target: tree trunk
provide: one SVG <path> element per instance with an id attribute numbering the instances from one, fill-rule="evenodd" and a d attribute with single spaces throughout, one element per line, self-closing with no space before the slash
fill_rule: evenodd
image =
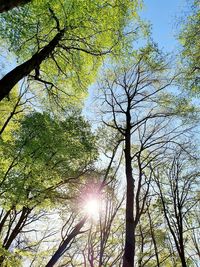
<path id="1" fill-rule="evenodd" d="M 150 210 L 149 212 L 149 207 L 148 205 L 147 213 L 149 220 L 150 232 L 153 243 L 155 254 L 157 265 L 157 267 L 160 267 L 160 263 L 158 250 L 156 241 L 153 227 L 153 223 L 151 217 Z"/>
<path id="2" fill-rule="evenodd" d="M 14 8 L 17 7 L 21 6 L 30 2 L 32 1 L 30 0 L 0 0 L 0 13 L 5 12 Z"/>
<path id="3" fill-rule="evenodd" d="M 16 103 L 15 104 L 12 111 L 11 110 L 10 114 L 4 123 L 1 129 L 0 130 L 0 137 L 4 131 L 9 123 L 11 119 L 12 119 L 15 114 L 19 113 L 18 111 L 17 113 L 17 108 L 18 108 L 20 104 L 21 96 L 19 96 Z M 1 226 L 0 228 L 1 230 Z"/>
<path id="4" fill-rule="evenodd" d="M 0 223 L 0 235 L 2 231 L 5 223 L 12 210 L 13 209 L 11 209 L 7 211 L 2 219 Z"/>
<path id="5" fill-rule="evenodd" d="M 181 227 L 179 224 L 180 237 L 179 235 L 180 249 L 179 255 L 181 260 L 182 266 L 183 267 L 187 267 L 185 255 L 185 250 L 184 245 L 183 234 L 182 219 L 182 215 L 180 220 L 181 222 Z"/>
<path id="6" fill-rule="evenodd" d="M 70 244 L 71 240 L 72 240 L 79 234 L 81 229 L 84 225 L 87 218 L 88 217 L 84 217 L 75 227 L 72 231 L 63 242 L 61 245 L 54 254 L 47 264 L 46 267 L 51 267 L 55 265 L 58 260 L 59 260 L 66 250 L 68 245 Z"/>
<path id="7" fill-rule="evenodd" d="M 130 110 L 126 113 L 127 119 L 127 125 L 125 139 L 125 147 L 124 151 L 125 155 L 125 167 L 127 184 L 126 199 L 126 227 L 125 242 L 125 246 L 123 260 L 123 267 L 132 267 L 134 266 L 135 246 L 135 231 L 134 216 L 133 212 L 134 200 L 134 180 L 132 174 L 132 168 L 131 147 L 131 121 Z"/>
<path id="8" fill-rule="evenodd" d="M 187 264 L 186 263 L 184 249 L 181 254 L 179 254 L 181 260 L 182 266 L 183 267 L 187 267 Z"/>
<path id="9" fill-rule="evenodd" d="M 16 84 L 23 78 L 30 74 L 30 72 L 39 67 L 42 62 L 48 57 L 58 44 L 64 35 L 65 29 L 62 29 L 61 31 L 57 33 L 55 37 L 49 42 L 49 44 L 44 47 L 41 51 L 35 54 L 28 60 L 15 68 L 4 76 L 0 81 L 0 101 L 4 98 L 9 95 L 9 93 Z"/>
<path id="10" fill-rule="evenodd" d="M 31 211 L 31 210 L 25 207 L 23 207 L 22 212 L 18 221 L 16 225 L 12 231 L 12 232 L 9 237 L 8 233 L 5 239 L 4 238 L 3 247 L 5 250 L 9 250 L 10 247 L 12 243 L 20 232 L 23 226 L 25 221 L 26 221 L 27 217 Z M 3 265 L 5 259 L 5 256 L 3 255 L 1 256 L 0 257 L 0 266 L 4 266 Z M 8 229 L 7 231 L 9 231 Z"/>

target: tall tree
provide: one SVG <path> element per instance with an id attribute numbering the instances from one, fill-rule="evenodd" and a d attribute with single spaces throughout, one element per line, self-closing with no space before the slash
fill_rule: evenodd
<path id="1" fill-rule="evenodd" d="M 176 127 L 168 128 L 170 124 L 173 126 L 172 117 L 179 113 L 185 115 L 184 108 L 180 104 L 182 100 L 173 99 L 174 105 L 167 103 L 170 96 L 165 89 L 169 87 L 173 81 L 174 77 L 170 78 L 165 76 L 166 64 L 162 56 L 154 45 L 149 45 L 144 48 L 134 53 L 133 63 L 124 62 L 115 69 L 108 71 L 108 75 L 106 81 L 101 84 L 104 89 L 104 103 L 102 112 L 105 116 L 104 122 L 107 126 L 115 129 L 121 136 L 121 140 L 124 145 L 125 168 L 126 186 L 126 233 L 123 263 L 123 267 L 131 267 L 135 265 L 136 243 L 136 232 L 142 215 L 145 211 L 146 203 L 149 192 L 152 179 L 152 170 L 147 168 L 156 160 L 161 160 L 161 156 L 168 148 L 168 144 L 175 141 L 181 135 L 183 130 L 179 125 L 183 124 L 179 121 Z"/>
<path id="2" fill-rule="evenodd" d="M 138 4 L 136 0 L 134 2 L 126 0 L 122 2 L 116 0 L 109 4 L 108 2 L 103 0 L 92 1 L 74 1 L 64 1 L 63 3 L 55 1 L 50 3 L 48 1 L 32 3 L 28 6 L 24 6 L 18 13 L 14 9 L 10 14 L 6 13 L 2 15 L 1 22 L 3 26 L 0 31 L 2 37 L 10 42 L 11 48 L 23 62 L 4 76 L 0 81 L 0 100 L 7 96 L 14 86 L 17 83 L 23 78 L 31 74 L 30 77 L 39 82 L 45 84 L 50 93 L 57 95 L 59 91 L 68 94 L 73 94 L 80 91 L 81 86 L 84 90 L 93 79 L 95 74 L 101 62 L 101 56 L 111 52 L 114 48 L 116 50 L 122 47 L 125 32 L 124 30 L 137 8 Z M 58 87 L 61 90 L 57 91 Z"/>
<path id="3" fill-rule="evenodd" d="M 113 164 L 116 154 L 118 146 L 118 142 L 112 152 L 107 168 L 101 173 L 96 173 L 98 178 L 96 186 L 95 187 L 95 183 L 92 183 L 92 187 L 87 184 L 86 185 L 86 190 L 84 193 L 84 199 L 81 199 L 80 194 L 81 196 L 81 189 L 79 192 L 79 197 L 83 203 L 80 205 L 83 210 L 84 204 L 84 203 L 91 194 L 94 194 L 96 198 L 100 198 L 103 191 L 109 181 L 110 177 L 110 172 L 113 166 Z M 50 259 L 46 266 L 49 267 L 53 266 L 57 263 L 70 247 L 75 238 L 80 234 L 83 227 L 87 221 L 91 217 L 86 213 L 83 217 L 70 232 L 69 234 L 67 229 L 67 234 L 65 234 L 61 243 L 58 247 L 55 252 Z M 116 211 L 113 216 L 115 216 L 118 209 L 117 207 Z M 115 218 L 111 216 L 111 221 Z M 95 172 L 93 175 L 91 172 L 91 175 L 95 176 Z M 108 232 L 110 229 L 108 225 Z M 73 259 L 71 259 L 70 263 L 71 263 Z M 63 227 L 62 231 L 65 228 Z M 98 216 L 98 214 L 95 215 Z"/>
<path id="4" fill-rule="evenodd" d="M 162 208 L 166 223 L 173 238 L 174 243 L 179 256 L 182 267 L 186 267 L 189 266 L 190 260 L 187 254 L 187 244 L 186 240 L 192 239 L 188 235 L 188 229 L 187 224 L 190 224 L 190 220 L 191 214 L 193 217 L 193 211 L 197 205 L 199 201 L 195 188 L 199 177 L 199 170 L 194 166 L 195 162 L 195 159 L 190 158 L 186 152 L 179 149 L 177 149 L 174 156 L 169 160 L 165 164 L 165 166 L 160 166 L 155 172 L 155 177 L 156 181 L 159 191 L 159 196 Z"/>

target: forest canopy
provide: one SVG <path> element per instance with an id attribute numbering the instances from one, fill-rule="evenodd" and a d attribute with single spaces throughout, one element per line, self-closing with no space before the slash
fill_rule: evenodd
<path id="1" fill-rule="evenodd" d="M 165 53 L 156 42 L 150 25 L 143 17 L 145 3 L 135 0 L 62 0 L 0 0 L 0 36 L 1 40 L 0 89 L 0 267 L 50 267 L 55 266 L 118 267 L 197 267 L 200 263 L 200 253 L 199 238 L 200 231 L 199 152 L 199 41 L 199 6 L 197 1 L 189 2 L 189 11 L 179 26 L 179 32 L 176 36 L 179 42 L 178 50 Z"/>

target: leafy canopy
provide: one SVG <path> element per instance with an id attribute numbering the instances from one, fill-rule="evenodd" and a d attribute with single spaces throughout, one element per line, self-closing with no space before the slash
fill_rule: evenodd
<path id="1" fill-rule="evenodd" d="M 186 23 L 183 24 L 182 27 L 179 37 L 179 40 L 182 46 L 182 51 L 181 56 L 183 71 L 183 84 L 192 92 L 199 93 L 200 79 L 200 41 L 199 43 L 200 35 L 200 10 L 199 8 L 200 6 L 198 1 L 194 0 L 191 6 L 191 10 L 190 14 L 187 19 Z"/>
<path id="2" fill-rule="evenodd" d="M 41 63 L 39 71 L 39 76 L 41 80 L 48 81 L 48 86 L 51 87 L 50 83 L 54 84 L 54 90 L 49 91 L 56 95 L 64 92 L 70 95 L 74 95 L 80 94 L 80 88 L 85 89 L 93 80 L 102 61 L 101 55 L 107 54 L 112 50 L 116 52 L 120 50 L 125 38 L 125 27 L 135 15 L 139 5 L 137 0 L 132 1 L 128 0 L 121 1 L 117 0 L 108 1 L 106 0 L 88 0 L 84 1 L 76 0 L 71 1 L 67 0 L 63 1 L 51 0 L 53 1 L 44 0 L 46 1 L 33 1 L 29 4 L 17 10 L 13 9 L 12 11 L 2 14 L 0 29 L 1 37 L 10 43 L 10 49 L 15 52 L 20 62 L 28 59 L 32 56 L 40 51 L 55 37 L 58 32 L 64 31 L 64 35 L 61 39 L 51 54 Z"/>
<path id="3" fill-rule="evenodd" d="M 90 129 L 89 125 L 77 111 L 73 111 L 63 120 L 58 120 L 45 113 L 33 113 L 25 117 L 19 129 L 15 131 L 14 135 L 15 139 L 9 147 L 5 145 L 0 147 L 2 156 L 1 165 L 1 205 L 11 206 L 16 205 L 23 205 L 31 207 L 38 203 L 45 205 L 45 199 L 52 200 L 62 192 L 57 190 L 57 186 L 70 182 L 70 179 L 75 180 L 91 165 L 96 157 L 97 152 L 95 146 L 95 138 Z M 67 188 L 64 193 L 68 194 Z M 7 173 L 5 178 L 5 173 Z"/>

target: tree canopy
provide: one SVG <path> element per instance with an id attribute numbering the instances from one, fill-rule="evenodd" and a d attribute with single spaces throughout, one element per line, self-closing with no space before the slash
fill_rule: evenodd
<path id="1" fill-rule="evenodd" d="M 181 26 L 181 30 L 179 35 L 179 39 L 182 46 L 181 58 L 182 62 L 183 78 L 183 83 L 185 84 L 186 88 L 192 92 L 197 93 L 199 92 L 200 80 L 200 47 L 199 43 L 200 33 L 200 19 L 199 2 L 197 1 L 193 1 L 190 7 L 189 14 L 187 17 L 187 20 L 183 22 Z"/>
<path id="2" fill-rule="evenodd" d="M 0 107 L 0 267 L 50 267 L 55 266 L 118 267 L 197 267 L 200 263 L 199 235 L 200 231 L 199 208 L 200 199 L 199 186 L 199 102 L 190 92 L 198 92 L 199 70 L 198 22 L 199 18 L 198 2 L 194 1 L 190 13 L 181 25 L 179 54 L 173 62 L 170 53 L 164 53 L 152 39 L 149 25 L 139 17 L 141 5 L 140 0 L 43 0 L 12 0 L 0 1 L 0 22 L 1 54 Z M 84 103 L 87 92 L 91 93 Z"/>
<path id="3" fill-rule="evenodd" d="M 57 1 L 34 1 L 18 10 L 14 9 L 10 12 L 2 14 L 0 31 L 2 38 L 7 40 L 10 44 L 10 49 L 15 52 L 19 60 L 20 64 L 15 68 L 4 76 L 0 81 L 0 99 L 3 99 L 21 79 L 28 76 L 37 81 L 45 84 L 50 94 L 56 97 L 60 94 L 64 96 L 71 95 L 81 94 L 94 79 L 95 75 L 102 60 L 102 56 L 114 51 L 119 50 L 122 46 L 125 33 L 125 27 L 133 17 L 137 9 L 138 5 L 137 1 L 113 1 L 109 3 L 106 1 L 66 1 L 62 3 Z"/>

